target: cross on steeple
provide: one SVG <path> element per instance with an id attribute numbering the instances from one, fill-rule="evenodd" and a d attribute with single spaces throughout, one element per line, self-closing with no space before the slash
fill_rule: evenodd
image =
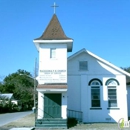
<path id="1" fill-rule="evenodd" d="M 56 7 L 60 7 L 56 5 L 54 1 L 54 5 L 50 7 L 53 7 L 54 9 L 54 15 L 56 11 Z"/>

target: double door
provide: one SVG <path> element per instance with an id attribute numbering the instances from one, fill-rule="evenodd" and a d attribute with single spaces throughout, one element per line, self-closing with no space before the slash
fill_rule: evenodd
<path id="1" fill-rule="evenodd" d="M 51 93 L 47 94 L 44 94 L 44 118 L 61 118 L 61 94 L 56 94 Z"/>

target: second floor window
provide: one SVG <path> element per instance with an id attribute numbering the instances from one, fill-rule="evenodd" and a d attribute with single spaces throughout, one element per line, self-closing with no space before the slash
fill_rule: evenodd
<path id="1" fill-rule="evenodd" d="M 51 48 L 50 51 L 50 58 L 56 58 L 56 48 Z"/>
<path id="2" fill-rule="evenodd" d="M 79 61 L 79 70 L 82 71 L 87 71 L 88 69 L 88 62 L 86 61 Z"/>

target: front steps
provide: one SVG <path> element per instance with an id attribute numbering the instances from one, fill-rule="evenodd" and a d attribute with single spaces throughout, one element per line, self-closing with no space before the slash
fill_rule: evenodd
<path id="1" fill-rule="evenodd" d="M 37 119 L 35 123 L 35 128 L 67 128 L 67 119 L 57 118 L 44 118 L 42 119 Z"/>

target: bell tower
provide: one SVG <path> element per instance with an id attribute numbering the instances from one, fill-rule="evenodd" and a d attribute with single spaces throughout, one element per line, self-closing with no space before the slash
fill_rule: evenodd
<path id="1" fill-rule="evenodd" d="M 33 40 L 34 43 L 39 53 L 39 66 L 38 83 L 39 83 L 37 87 L 38 95 L 38 114 L 37 118 L 40 119 L 49 118 L 47 119 L 53 118 L 58 119 L 56 118 L 67 119 L 67 70 L 67 52 L 71 52 L 72 51 L 73 39 L 70 38 L 66 36 L 58 19 L 55 13 L 54 14 L 47 27 L 43 33 L 40 37 Z"/>

